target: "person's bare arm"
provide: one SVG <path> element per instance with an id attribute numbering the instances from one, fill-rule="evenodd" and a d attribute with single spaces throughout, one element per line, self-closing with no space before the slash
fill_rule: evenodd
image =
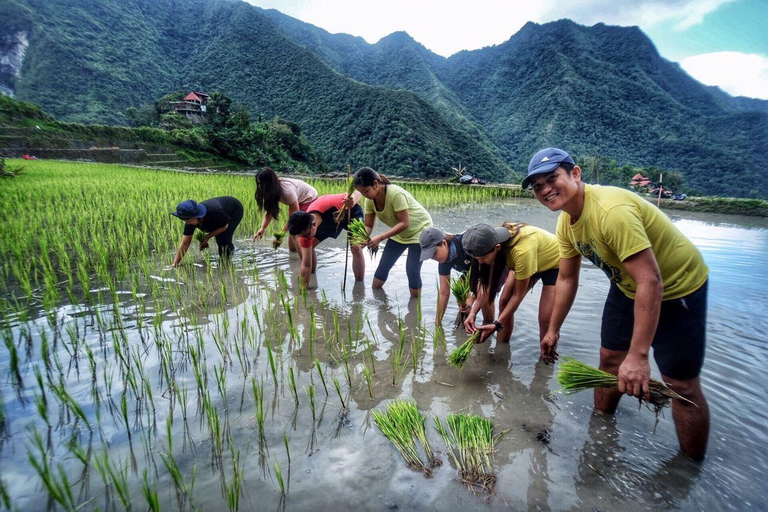
<path id="1" fill-rule="evenodd" d="M 172 266 L 177 267 L 188 250 L 194 235 L 183 235 L 182 239 L 174 259 Z"/>
<path id="2" fill-rule="evenodd" d="M 579 274 L 582 256 L 578 255 L 571 258 L 560 258 L 559 273 L 555 288 L 555 296 L 553 310 L 548 331 L 540 342 L 541 356 L 545 362 L 552 362 L 558 359 L 557 346 L 559 340 L 560 330 L 570 310 L 576 295 L 578 288 Z"/>
<path id="3" fill-rule="evenodd" d="M 398 234 L 407 229 L 410 224 L 410 219 L 408 209 L 396 212 L 398 223 L 383 233 L 377 236 L 371 237 L 371 242 L 367 245 L 370 247 L 377 247 L 382 241 Z"/>

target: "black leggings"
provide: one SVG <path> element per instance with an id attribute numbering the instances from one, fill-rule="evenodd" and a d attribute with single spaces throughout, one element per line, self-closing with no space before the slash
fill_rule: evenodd
<path id="1" fill-rule="evenodd" d="M 420 261 L 421 251 L 420 243 L 408 244 L 402 244 L 391 239 L 387 239 L 380 262 L 374 275 L 378 279 L 382 281 L 386 281 L 390 271 L 399 257 L 408 249 L 408 254 L 406 262 L 406 272 L 409 284 L 409 288 L 416 290 L 420 290 L 422 286 L 420 271 L 423 263 Z"/>
<path id="2" fill-rule="evenodd" d="M 222 259 L 229 259 L 234 251 L 235 247 L 232 241 L 234 233 L 242 219 L 244 212 L 242 204 L 238 204 L 238 207 L 230 214 L 230 221 L 227 230 L 221 233 L 215 237 L 218 247 L 219 254 Z"/>

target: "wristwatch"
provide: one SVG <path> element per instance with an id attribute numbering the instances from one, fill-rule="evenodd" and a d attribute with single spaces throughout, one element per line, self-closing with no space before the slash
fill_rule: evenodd
<path id="1" fill-rule="evenodd" d="M 503 325 L 497 320 L 494 320 L 493 324 L 496 326 L 495 332 L 498 332 L 502 330 L 503 329 Z"/>

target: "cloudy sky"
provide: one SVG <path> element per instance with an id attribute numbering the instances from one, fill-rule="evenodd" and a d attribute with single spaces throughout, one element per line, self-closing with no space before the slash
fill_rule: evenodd
<path id="1" fill-rule="evenodd" d="M 528 21 L 543 23 L 567 17 L 586 26 L 601 22 L 616 25 L 637 25 L 653 40 L 663 57 L 680 63 L 689 74 L 707 85 L 717 85 L 730 94 L 768 99 L 768 38 L 764 26 L 768 16 L 768 0 L 329 0 L 246 0 L 265 9 L 273 8 L 293 17 L 335 33 L 340 32 L 360 36 L 371 44 L 393 32 L 402 30 L 434 52 L 446 56 L 465 49 L 476 49 L 506 41 Z"/>

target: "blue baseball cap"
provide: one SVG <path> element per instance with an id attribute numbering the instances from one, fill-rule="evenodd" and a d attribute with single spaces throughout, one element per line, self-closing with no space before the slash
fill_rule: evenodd
<path id="1" fill-rule="evenodd" d="M 530 161 L 528 168 L 528 173 L 522 184 L 522 188 L 526 189 L 530 186 L 530 182 L 533 177 L 540 174 L 550 173 L 558 168 L 561 163 L 567 163 L 575 165 L 573 158 L 565 151 L 557 148 L 546 148 L 537 152 Z"/>
<path id="2" fill-rule="evenodd" d="M 176 212 L 169 212 L 173 215 L 182 220 L 185 220 L 193 218 L 201 218 L 205 216 L 207 212 L 206 206 L 190 199 L 182 202 L 177 205 Z"/>

